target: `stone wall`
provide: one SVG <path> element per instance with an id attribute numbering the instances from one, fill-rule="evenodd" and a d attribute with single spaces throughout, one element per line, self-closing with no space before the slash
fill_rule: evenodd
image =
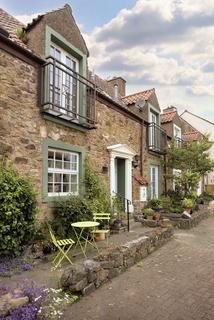
<path id="1" fill-rule="evenodd" d="M 0 157 L 6 157 L 14 163 L 14 165 L 20 173 L 31 178 L 36 189 L 39 209 L 40 209 L 39 218 L 43 218 L 51 212 L 52 208 L 52 204 L 43 202 L 42 184 L 43 166 L 43 152 L 42 147 L 44 139 L 48 138 L 57 141 L 61 141 L 68 144 L 84 147 L 88 155 L 98 172 L 103 176 L 106 183 L 108 186 L 110 172 L 102 173 L 102 167 L 107 165 L 109 169 L 110 156 L 106 146 L 117 144 L 125 144 L 135 150 L 136 154 L 140 155 L 141 133 L 141 124 L 116 110 L 108 107 L 97 100 L 97 118 L 98 120 L 97 129 L 85 132 L 80 131 L 63 125 L 57 124 L 49 120 L 45 120 L 38 104 L 38 69 L 34 66 L 28 64 L 2 50 L 0 53 L 0 67 L 1 79 L 0 88 L 1 92 L 0 103 L 0 114 L 1 112 L 0 127 L 1 138 L 0 145 Z M 133 178 L 133 201 L 139 205 L 139 183 Z M 140 166 L 133 170 L 133 176 L 140 175 Z M 145 129 L 144 132 L 144 153 L 147 153 L 146 138 Z M 144 160 L 145 167 L 144 171 L 147 178 L 147 155 Z"/>
<path id="2" fill-rule="evenodd" d="M 183 218 L 182 219 L 181 215 L 171 213 L 167 214 L 168 213 L 163 213 L 162 216 L 168 218 L 174 227 L 181 229 L 190 229 L 196 226 L 204 219 L 208 217 L 210 213 L 206 205 L 202 209 L 196 212 L 195 212 L 191 215 L 191 219 Z"/>
<path id="3" fill-rule="evenodd" d="M 92 260 L 86 260 L 80 264 L 69 267 L 64 272 L 61 278 L 61 286 L 69 290 L 74 293 L 80 293 L 84 295 L 88 294 L 93 291 L 104 283 L 119 275 L 132 266 L 143 259 L 171 238 L 173 234 L 173 228 L 166 228 L 164 229 L 157 229 L 152 232 L 148 232 L 148 235 L 143 236 L 117 247 L 108 249 L 100 254 Z"/>

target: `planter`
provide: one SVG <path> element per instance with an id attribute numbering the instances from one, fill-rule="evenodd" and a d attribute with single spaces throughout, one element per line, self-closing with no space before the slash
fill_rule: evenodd
<path id="1" fill-rule="evenodd" d="M 94 233 L 94 237 L 95 241 L 98 241 L 96 242 L 101 241 L 105 240 L 105 233 Z"/>
<path id="2" fill-rule="evenodd" d="M 148 220 L 153 220 L 153 215 L 147 215 L 146 218 Z"/>

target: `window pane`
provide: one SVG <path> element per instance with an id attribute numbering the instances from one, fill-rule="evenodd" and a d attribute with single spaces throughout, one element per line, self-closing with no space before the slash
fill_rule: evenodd
<path id="1" fill-rule="evenodd" d="M 70 154 L 68 153 L 64 153 L 64 161 L 69 161 L 70 163 Z"/>
<path id="2" fill-rule="evenodd" d="M 58 161 L 58 159 L 55 163 L 55 168 L 62 169 L 62 161 Z"/>
<path id="3" fill-rule="evenodd" d="M 51 193 L 53 192 L 53 184 L 48 184 L 48 192 Z"/>
<path id="4" fill-rule="evenodd" d="M 69 193 L 69 184 L 64 184 L 63 187 L 63 192 Z"/>
<path id="5" fill-rule="evenodd" d="M 63 183 L 69 183 L 69 174 L 63 174 Z"/>
<path id="6" fill-rule="evenodd" d="M 53 182 L 53 173 L 48 173 L 48 180 L 49 184 L 51 182 Z"/>
<path id="7" fill-rule="evenodd" d="M 71 192 L 73 193 L 77 192 L 77 184 L 71 184 Z"/>
<path id="8" fill-rule="evenodd" d="M 54 151 L 50 150 L 48 150 L 48 159 L 54 159 Z"/>
<path id="9" fill-rule="evenodd" d="M 71 183 L 77 183 L 77 175 L 71 175 Z"/>
<path id="10" fill-rule="evenodd" d="M 48 168 L 54 168 L 54 160 L 48 160 Z"/>
<path id="11" fill-rule="evenodd" d="M 70 170 L 70 162 L 65 161 L 64 164 L 64 169 L 69 170 Z"/>
<path id="12" fill-rule="evenodd" d="M 61 184 L 54 184 L 54 192 L 57 193 L 61 192 Z"/>
<path id="13" fill-rule="evenodd" d="M 61 160 L 62 162 L 62 152 L 56 152 L 55 155 L 55 159 L 57 160 Z"/>
<path id="14" fill-rule="evenodd" d="M 55 182 L 61 183 L 61 174 L 57 173 L 55 173 Z"/>

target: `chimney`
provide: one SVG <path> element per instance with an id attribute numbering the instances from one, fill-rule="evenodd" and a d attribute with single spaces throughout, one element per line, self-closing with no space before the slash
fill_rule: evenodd
<path id="1" fill-rule="evenodd" d="M 168 107 L 164 109 L 163 108 L 163 113 L 173 112 L 177 112 L 177 108 L 173 106 L 170 106 Z"/>
<path id="2" fill-rule="evenodd" d="M 110 84 L 109 85 L 113 88 L 114 96 L 116 99 L 120 97 L 124 97 L 126 94 L 126 81 L 121 77 L 115 77 L 109 80 L 106 81 Z"/>

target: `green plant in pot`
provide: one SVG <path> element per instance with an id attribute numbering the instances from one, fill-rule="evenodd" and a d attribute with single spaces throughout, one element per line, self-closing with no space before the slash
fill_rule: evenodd
<path id="1" fill-rule="evenodd" d="M 145 214 L 146 219 L 151 220 L 153 220 L 154 212 L 155 211 L 151 208 L 147 208 L 143 210 L 144 216 Z"/>
<path id="2" fill-rule="evenodd" d="M 182 202 L 182 206 L 184 209 L 190 213 L 191 213 L 192 209 L 194 205 L 194 201 L 191 199 L 185 198 Z"/>

